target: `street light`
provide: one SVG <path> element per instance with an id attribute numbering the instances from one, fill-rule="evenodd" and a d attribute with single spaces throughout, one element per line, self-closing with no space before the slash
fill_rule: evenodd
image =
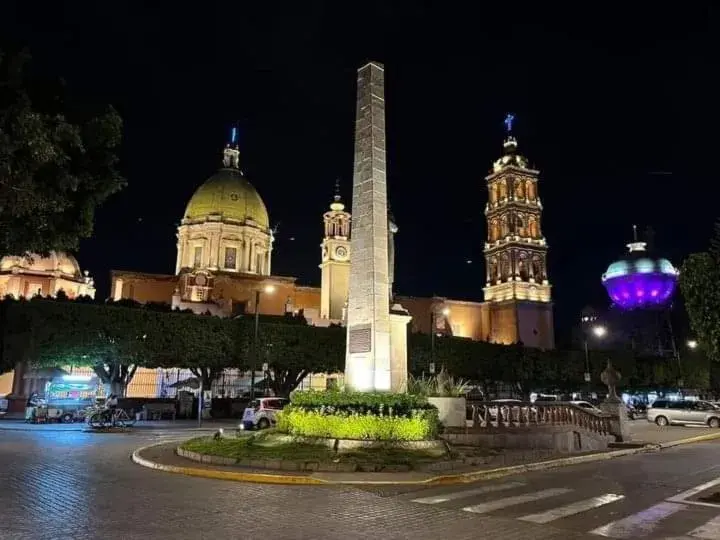
<path id="1" fill-rule="evenodd" d="M 589 353 L 588 342 L 588 336 L 586 331 L 584 334 L 584 348 L 586 364 L 586 370 L 584 376 L 585 382 L 588 383 L 588 390 L 590 385 L 591 380 L 590 369 Z M 592 334 L 598 338 L 604 337 L 607 333 L 607 329 L 603 326 L 594 326 L 592 329 Z"/>
<path id="2" fill-rule="evenodd" d="M 275 292 L 275 287 L 272 285 L 267 285 L 262 289 L 256 289 L 255 294 L 255 320 L 254 333 L 253 356 L 251 375 L 251 380 L 250 397 L 251 401 L 254 400 L 255 394 L 255 374 L 257 365 L 259 358 L 259 321 L 261 293 L 271 294 Z"/>
<path id="3" fill-rule="evenodd" d="M 595 326 L 592 330 L 595 336 L 600 338 L 604 337 L 607 333 L 607 329 L 603 326 Z"/>
<path id="4" fill-rule="evenodd" d="M 695 350 L 698 346 L 698 342 L 696 340 L 690 339 L 692 340 L 688 340 L 687 343 L 688 348 Z"/>
<path id="5" fill-rule="evenodd" d="M 430 370 L 433 374 L 435 365 L 435 337 L 437 329 L 436 320 L 437 316 L 437 312 L 434 306 L 431 310 L 431 351 L 431 365 L 433 369 Z M 450 309 L 446 307 L 439 312 L 446 318 L 450 313 Z"/>

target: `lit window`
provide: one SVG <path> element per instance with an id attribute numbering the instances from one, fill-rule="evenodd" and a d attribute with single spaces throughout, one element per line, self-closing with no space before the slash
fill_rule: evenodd
<path id="1" fill-rule="evenodd" d="M 225 250 L 225 256 L 224 267 L 227 269 L 236 269 L 237 252 L 237 248 L 233 247 L 227 247 Z"/>
<path id="2" fill-rule="evenodd" d="M 200 267 L 202 263 L 202 247 L 197 245 L 194 249 L 194 267 Z"/>

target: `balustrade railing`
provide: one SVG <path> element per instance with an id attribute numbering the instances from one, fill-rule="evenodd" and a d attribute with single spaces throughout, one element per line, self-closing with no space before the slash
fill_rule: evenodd
<path id="1" fill-rule="evenodd" d="M 472 414 L 472 428 L 480 430 L 490 430 L 503 428 L 565 425 L 576 426 L 592 432 L 603 434 L 611 434 L 611 415 L 580 407 L 575 404 L 567 402 L 523 402 L 503 404 L 489 402 L 485 403 L 468 404 Z"/>

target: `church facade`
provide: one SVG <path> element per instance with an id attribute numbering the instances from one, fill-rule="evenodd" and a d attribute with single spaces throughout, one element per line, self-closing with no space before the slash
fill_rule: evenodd
<path id="1" fill-rule="evenodd" d="M 131 271 L 112 270 L 111 295 L 114 300 L 131 299 L 142 303 L 150 301 L 171 303 L 172 307 L 223 316 L 260 312 L 266 316 L 302 312 L 311 325 L 344 324 L 348 294 L 351 259 L 350 238 L 352 217 L 337 193 L 322 217 L 324 234 L 320 242 L 319 267 L 320 286 L 303 286 L 293 277 L 273 275 L 271 262 L 274 239 L 266 206 L 255 188 L 240 170 L 239 148 L 230 143 L 224 150 L 222 168 L 197 189 L 188 204 L 177 232 L 177 261 L 174 275 L 162 275 Z M 508 133 L 503 154 L 487 177 L 488 201 L 486 208 L 488 237 L 485 246 L 486 273 L 483 303 L 441 297 L 421 298 L 396 294 L 395 298 L 412 316 L 410 331 L 429 333 L 433 324 L 436 333 L 506 344 L 521 341 L 529 347 L 554 348 L 551 290 L 546 267 L 547 244 L 541 230 L 542 205 L 538 193 L 538 171 L 529 167 L 526 159 L 517 152 L 517 141 Z M 398 231 L 391 217 L 389 235 Z"/>

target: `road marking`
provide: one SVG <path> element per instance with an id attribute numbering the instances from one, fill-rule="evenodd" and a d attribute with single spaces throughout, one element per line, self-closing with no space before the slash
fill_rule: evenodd
<path id="1" fill-rule="evenodd" d="M 502 484 L 484 486 L 480 488 L 454 492 L 441 495 L 414 499 L 410 502 L 414 502 L 424 504 L 437 504 L 453 500 L 489 493 L 511 489 L 521 487 L 526 485 L 525 483 L 517 482 L 510 482 Z"/>
<path id="2" fill-rule="evenodd" d="M 496 500 L 494 501 L 466 507 L 462 509 L 463 511 L 482 514 L 512 506 L 531 502 L 565 494 L 573 491 L 572 489 L 562 488 L 553 488 L 528 494 Z"/>
<path id="3" fill-rule="evenodd" d="M 684 502 L 688 499 L 708 489 L 720 484 L 720 478 L 716 479 L 708 482 L 689 489 L 674 496 L 667 499 L 666 500 L 670 502 Z"/>
<path id="4" fill-rule="evenodd" d="M 588 499 L 552 509 L 545 512 L 527 515 L 519 518 L 520 520 L 530 522 L 541 524 L 545 524 L 561 518 L 567 517 L 612 503 L 623 499 L 625 495 L 614 494 L 610 493 Z"/>
<path id="5" fill-rule="evenodd" d="M 690 537 L 704 540 L 720 540 L 720 515 L 715 517 L 703 525 L 695 529 L 688 534 Z"/>
<path id="6" fill-rule="evenodd" d="M 590 534 L 612 538 L 623 539 L 638 538 L 646 535 L 654 530 L 658 522 L 685 508 L 685 505 L 668 502 L 663 502 L 620 520 L 615 521 L 590 531 Z"/>

